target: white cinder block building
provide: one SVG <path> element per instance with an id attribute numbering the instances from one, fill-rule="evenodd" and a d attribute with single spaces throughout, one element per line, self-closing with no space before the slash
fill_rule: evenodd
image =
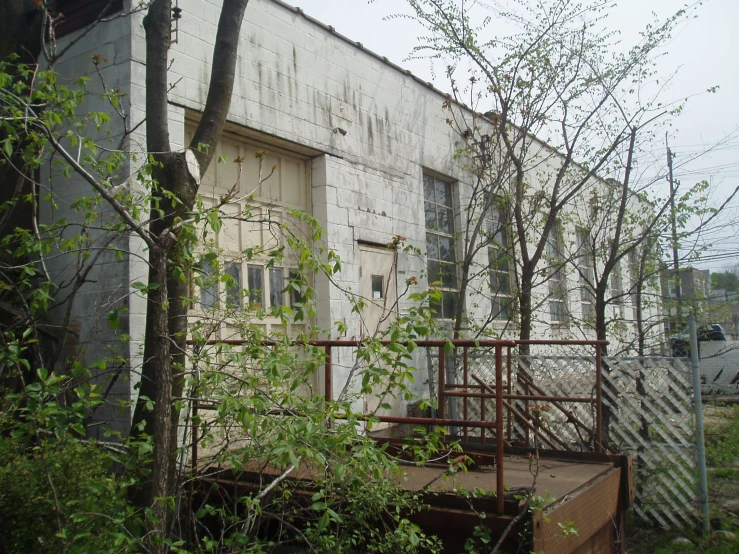
<path id="1" fill-rule="evenodd" d="M 465 212 L 468 177 L 454 159 L 456 137 L 441 107 L 447 95 L 280 0 L 251 0 L 242 29 L 228 129 L 216 151 L 229 161 L 212 164 L 200 191 L 207 203 L 231 189 L 237 180 L 236 156 L 245 158 L 240 192 L 249 192 L 259 178 L 254 151 L 267 150 L 264 166 L 275 172 L 256 193 L 259 213 L 276 219 L 292 208 L 308 211 L 326 229 L 326 245 L 340 256 L 343 262 L 338 284 L 370 298 L 379 290 L 395 290 L 371 277 L 387 275 L 394 253 L 383 246 L 398 234 L 427 255 L 398 257 L 396 283 L 416 276 L 420 287 L 427 286 L 426 270 L 434 274 L 454 262 L 453 239 Z M 146 252 L 139 240 L 132 236 L 124 247 L 130 252 L 121 259 L 105 253 L 74 306 L 72 321 L 75 339 L 69 345 L 86 364 L 115 352 L 135 368 L 131 379 L 118 378 L 113 391 L 120 399 L 134 396 L 135 369 L 140 366 L 146 304 L 131 285 L 147 279 Z M 91 75 L 90 89 L 97 87 L 92 54 L 102 55 L 100 66 L 108 87 L 119 87 L 130 99 L 128 121 L 113 117 L 113 135 L 134 127 L 145 115 L 145 44 L 141 13 L 103 23 L 78 42 L 55 68 L 65 76 Z M 169 112 L 172 143 L 183 148 L 205 103 L 220 6 L 219 0 L 179 0 L 182 16 L 171 52 Z M 535 333 L 537 337 L 582 338 L 557 320 L 567 304 L 572 311 L 582 310 L 578 275 L 570 273 L 563 298 L 552 299 L 547 285 L 542 285 Z M 330 330 L 334 321 L 346 321 L 348 338 L 366 335 L 345 294 L 318 275 L 314 284 L 320 304 L 316 324 Z M 276 291 L 289 275 L 290 268 L 268 268 L 258 259 L 230 269 L 243 286 L 261 290 L 260 302 L 287 302 Z M 226 220 L 217 242 L 227 255 L 272 240 L 259 224 Z M 46 221 L 72 216 L 71 203 L 90 192 L 85 182 L 54 177 L 51 184 L 58 206 L 45 206 L 42 214 Z M 105 324 L 109 306 L 122 304 L 129 310 L 115 333 Z M 62 281 L 74 271 L 74 260 L 58 257 L 50 268 Z M 471 316 L 490 314 L 492 308 L 490 296 L 467 304 Z M 455 281 L 449 279 L 441 313 L 445 318 L 453 309 Z M 144 125 L 131 134 L 129 150 L 144 152 Z M 333 390 L 341 390 L 347 374 L 335 370 Z M 208 291 L 195 291 L 196 303 L 208 305 Z M 107 109 L 97 100 L 90 100 L 86 109 Z M 498 301 L 510 296 L 512 288 L 500 288 Z M 512 268 L 497 275 L 500 280 L 511 279 Z M 130 334 L 130 342 L 120 343 L 117 333 Z M 129 11 L 135 0 L 124 0 L 123 9 Z M 422 378 L 417 380 L 420 395 L 426 390 Z M 60 39 L 61 44 L 77 35 L 78 30 Z M 97 241 L 105 235 L 90 231 Z M 620 281 L 628 283 L 626 268 Z"/>

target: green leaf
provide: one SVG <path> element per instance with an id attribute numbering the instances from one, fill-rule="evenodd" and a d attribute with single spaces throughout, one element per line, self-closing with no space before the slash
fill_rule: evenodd
<path id="1" fill-rule="evenodd" d="M 117 330 L 119 327 L 119 310 L 117 309 L 110 312 L 107 319 L 109 327 L 114 330 Z"/>
<path id="2" fill-rule="evenodd" d="M 323 514 L 317 523 L 317 530 L 322 531 L 327 528 L 330 521 L 330 517 L 328 512 L 327 511 L 323 513 Z"/>

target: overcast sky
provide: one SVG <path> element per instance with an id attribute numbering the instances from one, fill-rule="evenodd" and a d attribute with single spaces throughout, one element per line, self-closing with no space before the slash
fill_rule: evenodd
<path id="1" fill-rule="evenodd" d="M 666 76 L 678 71 L 666 95 L 669 100 L 691 96 L 684 112 L 677 120 L 670 137 L 670 146 L 675 153 L 676 177 L 685 186 L 703 180 L 711 182 L 713 188 L 712 201 L 717 204 L 739 185 L 739 137 L 735 137 L 712 154 L 703 156 L 690 163 L 684 162 L 737 130 L 739 123 L 739 2 L 735 0 L 706 0 L 697 12 L 698 17 L 681 26 L 667 47 L 668 53 L 660 62 L 661 71 Z M 435 79 L 429 60 L 406 60 L 422 30 L 411 21 L 404 19 L 385 20 L 386 16 L 408 10 L 404 0 L 376 0 L 370 4 L 367 0 L 287 0 L 320 21 L 334 26 L 338 32 L 361 43 L 366 47 L 404 67 L 443 90 L 449 90 L 442 66 L 437 67 Z M 621 0 L 609 19 L 609 27 L 621 31 L 624 43 L 629 45 L 636 40 L 638 31 L 652 18 L 652 12 L 664 18 L 679 10 L 685 2 L 678 0 Z M 712 237 L 713 249 L 695 266 L 715 270 L 739 262 L 739 224 L 725 229 L 718 236 Z M 663 145 L 655 145 L 655 157 L 665 159 Z M 712 86 L 720 86 L 717 94 L 699 94 Z M 739 210 L 732 210 L 733 219 L 739 219 Z M 495 21 L 489 27 L 495 33 Z"/>

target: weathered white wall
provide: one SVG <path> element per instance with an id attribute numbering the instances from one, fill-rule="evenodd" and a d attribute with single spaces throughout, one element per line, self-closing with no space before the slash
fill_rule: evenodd
<path id="1" fill-rule="evenodd" d="M 327 245 L 343 259 L 343 269 L 337 280 L 341 287 L 357 291 L 359 280 L 358 240 L 384 245 L 395 235 L 404 236 L 409 244 L 425 250 L 424 204 L 422 175 L 425 168 L 459 183 L 454 189 L 458 206 L 466 205 L 466 176 L 454 159 L 455 136 L 442 109 L 445 96 L 295 10 L 275 0 L 252 0 L 248 6 L 240 40 L 237 77 L 228 121 L 258 133 L 266 144 L 273 140 L 322 153 L 310 160 L 312 213 L 326 227 Z M 219 0 L 179 0 L 182 11 L 177 44 L 172 44 L 170 82 L 176 84 L 170 94 L 170 135 L 174 149 L 185 147 L 185 113 L 202 111 L 207 96 L 211 61 L 221 5 Z M 145 46 L 142 13 L 107 24 L 87 37 L 61 69 L 69 75 L 92 72 L 91 53 L 101 53 L 109 60 L 104 67 L 109 83 L 130 94 L 130 124 L 137 124 L 144 116 Z M 106 345 L 114 343 L 121 347 L 114 334 L 106 330 L 102 300 L 115 291 L 121 298 L 130 291 L 130 282 L 147 280 L 146 252 L 139 239 L 130 238 L 127 245 L 134 254 L 126 263 L 113 260 L 100 268 L 98 284 L 85 291 L 91 301 L 80 305 L 76 317 L 91 348 L 87 357 L 99 357 Z M 334 321 L 345 320 L 349 326 L 346 338 L 359 336 L 359 326 L 346 295 L 319 276 L 316 281 L 320 326 L 330 330 Z M 124 348 L 134 368 L 140 366 L 146 306 L 143 298 L 132 294 L 128 299 L 128 324 L 121 329 L 133 338 Z M 401 288 L 407 277 L 416 276 L 419 290 L 426 288 L 424 257 L 400 256 L 397 278 Z M 548 327 L 548 306 L 544 302 L 534 336 L 569 339 L 570 330 Z M 56 192 L 65 202 L 86 190 L 84 183 L 72 182 L 63 192 L 55 180 Z M 132 136 L 128 148 L 133 152 L 144 152 L 145 129 L 142 125 Z M 570 309 L 579 309 L 577 274 L 569 273 Z M 334 391 L 340 391 L 348 371 L 337 367 L 334 376 Z M 419 359 L 418 393 L 426 391 L 423 359 Z M 121 381 L 120 392 L 121 397 L 131 393 L 132 382 Z M 483 300 L 472 311 L 480 315 L 490 310 Z M 539 299 L 546 295 L 546 284 L 537 293 Z M 69 268 L 59 266 L 60 275 Z M 622 282 L 629 284 L 626 272 Z M 487 254 L 480 253 L 481 264 Z"/>
<path id="2" fill-rule="evenodd" d="M 231 122 L 279 139 L 325 153 L 312 161 L 312 213 L 326 228 L 329 246 L 341 256 L 344 268 L 337 280 L 342 287 L 358 289 L 358 240 L 385 244 L 395 235 L 401 235 L 423 251 L 425 246 L 422 175 L 425 167 L 458 182 L 455 191 L 459 207 L 466 204 L 465 174 L 453 159 L 455 136 L 441 107 L 446 97 L 413 77 L 305 16 L 302 12 L 274 0 L 253 0 L 248 7 L 240 39 L 236 81 L 229 118 Z M 181 108 L 202 111 L 206 99 L 211 60 L 221 3 L 217 0 L 182 0 L 178 42 L 172 46 L 171 83 L 176 83 L 169 100 L 179 108 L 171 122 L 173 132 L 181 125 Z M 319 278 L 316 285 L 321 311 L 318 323 L 328 329 L 336 320 L 346 320 L 350 327 L 346 337 L 358 336 L 359 328 L 344 294 Z M 565 327 L 548 326 L 547 284 L 537 289 L 534 300 L 543 302 L 534 329 L 534 336 L 553 338 L 587 338 Z M 137 95 L 143 79 L 144 45 L 140 15 L 133 24 L 133 96 Z M 419 287 L 427 286 L 421 276 L 426 264 L 422 258 L 401 256 L 398 269 L 399 284 L 412 275 L 419 278 Z M 538 169 L 540 186 L 546 186 L 546 173 L 556 172 L 557 158 L 545 147 L 539 157 L 545 160 Z M 577 274 L 568 272 L 569 310 L 580 310 Z M 480 315 L 490 310 L 484 299 L 471 312 Z M 343 383 L 340 371 L 336 376 L 335 389 Z M 565 236 L 572 236 L 575 230 L 564 227 Z M 621 281 L 628 283 L 627 272 Z"/>
<path id="3" fill-rule="evenodd" d="M 139 341 L 121 342 L 121 334 L 137 335 L 144 310 L 137 298 L 130 296 L 131 267 L 137 263 L 115 256 L 111 250 L 103 251 L 111 235 L 104 228 L 119 219 L 104 202 L 95 209 L 98 217 L 93 225 L 84 230 L 76 223 L 83 220 L 74 207 L 74 202 L 93 196 L 91 186 L 74 175 L 68 180 L 61 173 L 58 156 L 51 156 L 41 171 L 41 196 L 51 195 L 54 202 L 42 202 L 40 206 L 40 224 L 50 224 L 66 220 L 68 224 L 64 238 L 87 233 L 91 240 L 88 263 L 100 254 L 85 283 L 74 296 L 69 324 L 64 323 L 72 283 L 78 270 L 79 251 L 65 253 L 53 252 L 47 258 L 47 266 L 52 277 L 61 288 L 57 295 L 58 306 L 48 314 L 52 323 L 59 326 L 59 335 L 67 328 L 67 342 L 56 370 L 59 371 L 77 361 L 91 368 L 96 381 L 102 383 L 105 390 L 116 374 L 107 401 L 96 411 L 96 421 L 110 421 L 114 430 L 125 431 L 130 409 L 120 407 L 120 402 L 131 399 L 133 383 L 137 381 L 136 367 Z M 99 25 L 81 40 L 75 43 L 53 69 L 60 74 L 60 83 L 69 86 L 82 75 L 89 78 L 86 88 L 89 93 L 77 110 L 81 117 L 95 110 L 112 113 L 109 103 L 99 95 L 104 89 L 92 60 L 93 55 L 102 56 L 99 67 L 108 89 L 118 88 L 125 94 L 131 89 L 130 65 L 132 40 L 129 18 L 119 18 Z M 118 149 L 124 130 L 124 121 L 113 112 L 107 132 L 96 132 L 92 126 L 84 131 L 85 135 L 108 148 Z M 119 328 L 113 331 L 106 320 L 111 310 L 122 307 L 129 311 L 120 314 Z M 124 235 L 113 243 L 123 251 L 129 251 L 136 241 Z M 58 53 L 78 36 L 78 32 L 59 39 L 57 46 Z M 127 164 L 115 176 L 115 183 L 124 182 L 130 174 Z M 101 366 L 100 361 L 114 359 Z M 129 107 L 124 99 L 124 108 Z"/>
<path id="4" fill-rule="evenodd" d="M 456 180 L 465 178 L 453 161 L 454 139 L 440 109 L 445 98 L 413 79 L 288 8 L 270 0 L 256 0 L 249 4 L 239 46 L 236 83 L 229 118 L 231 122 L 326 153 L 312 160 L 312 213 L 326 228 L 329 246 L 341 256 L 344 266 L 337 283 L 357 291 L 359 273 L 357 240 L 385 244 L 395 235 L 406 236 L 408 243 L 423 249 L 425 242 L 422 176 L 424 166 Z M 178 43 L 172 46 L 171 82 L 179 82 L 170 95 L 170 102 L 200 112 L 205 102 L 220 2 L 183 0 Z M 351 306 L 344 294 L 319 278 L 315 284 L 321 309 L 318 324 L 330 329 L 333 321 L 345 319 L 350 326 L 346 337 L 359 336 L 359 324 L 350 314 Z M 402 284 L 410 275 L 420 276 L 425 267 L 423 258 L 400 257 L 397 280 Z M 140 19 L 134 26 L 134 76 L 143 72 L 144 51 L 143 32 Z M 333 388 L 340 389 L 344 376 L 338 371 Z"/>

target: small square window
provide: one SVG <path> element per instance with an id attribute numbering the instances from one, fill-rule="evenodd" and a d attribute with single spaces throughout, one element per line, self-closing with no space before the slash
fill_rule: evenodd
<path id="1" fill-rule="evenodd" d="M 380 299 L 384 298 L 384 277 L 381 275 L 372 275 L 372 299 Z"/>
<path id="2" fill-rule="evenodd" d="M 550 314 L 550 318 L 553 323 L 561 323 L 565 321 L 564 304 L 561 300 L 554 300 L 549 303 Z"/>
<path id="3" fill-rule="evenodd" d="M 435 193 L 434 178 L 429 175 L 423 174 L 424 194 L 424 199 L 428 202 L 436 203 Z"/>
<path id="4" fill-rule="evenodd" d="M 427 229 L 436 230 L 438 229 L 437 225 L 437 221 L 436 210 L 435 204 L 429 202 L 425 202 L 424 211 L 425 209 L 425 223 Z"/>
<path id="5" fill-rule="evenodd" d="M 296 289 L 296 284 L 302 283 L 301 276 L 299 272 L 295 270 L 291 270 L 289 273 L 290 289 L 290 305 L 293 309 L 296 305 L 303 304 L 304 300 L 304 296 L 302 292 L 298 286 Z"/>
<path id="6" fill-rule="evenodd" d="M 438 179 L 435 179 L 435 183 L 436 203 L 448 206 L 452 205 L 451 189 L 451 185 L 449 182 Z"/>
<path id="7" fill-rule="evenodd" d="M 217 308 L 218 304 L 218 289 L 215 277 L 216 271 L 208 260 L 202 262 L 200 294 L 200 304 L 203 310 L 211 310 Z"/>

